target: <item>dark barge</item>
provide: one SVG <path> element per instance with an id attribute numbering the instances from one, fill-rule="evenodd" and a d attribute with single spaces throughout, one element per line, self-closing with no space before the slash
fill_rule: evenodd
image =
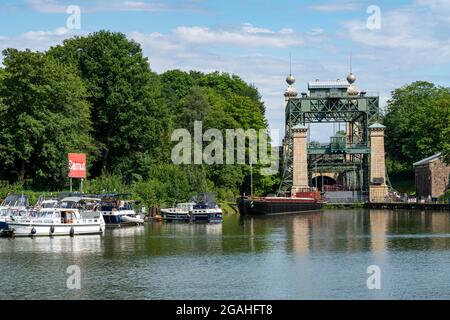
<path id="1" fill-rule="evenodd" d="M 299 191 L 290 197 L 278 197 L 274 196 L 260 197 L 248 197 L 244 196 L 237 199 L 237 202 L 241 216 L 242 215 L 290 214 L 315 211 L 321 210 L 325 203 L 320 192 L 308 188 L 308 189 Z"/>

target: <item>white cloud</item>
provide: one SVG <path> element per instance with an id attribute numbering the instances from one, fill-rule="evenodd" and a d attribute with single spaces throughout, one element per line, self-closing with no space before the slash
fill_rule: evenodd
<path id="1" fill-rule="evenodd" d="M 243 25 L 239 29 L 221 30 L 216 30 L 205 27 L 194 26 L 190 27 L 182 26 L 178 27 L 174 30 L 174 34 L 181 42 L 193 44 L 228 44 L 247 47 L 267 47 L 282 48 L 301 45 L 305 42 L 300 35 L 287 32 L 287 29 L 283 29 L 278 32 L 263 28 L 259 28 L 247 23 Z"/>
<path id="2" fill-rule="evenodd" d="M 414 2 L 416 5 L 423 6 L 427 6 L 434 10 L 441 10 L 450 11 L 450 1 L 446 0 L 417 0 Z"/>
<path id="3" fill-rule="evenodd" d="M 450 1 L 448 0 L 416 0 L 415 3 L 414 3 L 416 7 L 429 9 L 432 14 L 434 19 L 442 22 L 449 23 L 450 21 Z"/>
<path id="4" fill-rule="evenodd" d="M 417 11 L 415 5 L 394 10 L 381 12 L 381 29 L 377 30 L 371 30 L 366 27 L 366 21 L 362 20 L 351 20 L 343 23 L 344 29 L 339 33 L 342 37 L 350 39 L 356 44 L 360 45 L 364 51 L 371 48 L 386 60 L 388 56 L 390 62 L 397 61 L 402 65 L 448 63 L 450 56 L 450 49 L 449 26 L 436 20 L 435 16 L 427 11 Z"/>
<path id="5" fill-rule="evenodd" d="M 48 31 L 31 31 L 23 33 L 17 36 L 12 36 L 8 37 L 0 36 L 0 52 L 7 48 L 15 48 L 20 50 L 31 49 L 31 50 L 46 51 L 52 46 L 62 43 L 63 40 L 71 37 L 77 35 L 86 34 L 78 30 L 70 30 L 66 28 L 63 27 Z M 1 53 L 0 56 L 0 64 L 2 60 Z"/>
<path id="6" fill-rule="evenodd" d="M 312 29 L 308 32 L 306 33 L 311 36 L 315 36 L 320 35 L 324 33 L 324 30 L 320 28 L 314 28 Z"/>
<path id="7" fill-rule="evenodd" d="M 64 37 L 68 35 L 70 31 L 70 30 L 64 27 L 63 27 L 50 31 L 30 31 L 23 34 L 20 36 L 24 39 L 36 41 L 49 40 L 55 37 Z"/>
<path id="8" fill-rule="evenodd" d="M 183 50 L 183 46 L 179 43 L 174 41 L 167 36 L 158 32 L 154 32 L 149 34 L 145 34 L 138 32 L 132 32 L 128 34 L 130 37 L 142 45 L 149 49 L 161 52 L 166 52 L 170 53 L 171 52 Z"/>
<path id="9" fill-rule="evenodd" d="M 274 31 L 271 30 L 266 28 L 262 28 L 256 27 L 249 23 L 245 23 L 242 25 L 242 29 L 244 32 L 251 33 L 259 33 L 274 34 Z"/>
<path id="10" fill-rule="evenodd" d="M 68 5 L 59 4 L 57 0 L 28 0 L 27 2 L 31 9 L 38 12 L 49 13 L 64 13 L 66 10 Z"/>
<path id="11" fill-rule="evenodd" d="M 420 36 L 420 34 L 414 34 L 406 28 L 402 30 L 401 28 L 397 29 L 393 28 L 391 29 L 385 28 L 381 30 L 371 30 L 367 29 L 365 22 L 355 21 L 350 21 L 345 23 L 346 30 L 345 33 L 351 40 L 362 45 L 370 47 L 386 48 L 395 49 L 399 48 L 410 49 L 414 49 L 435 48 L 439 46 L 439 42 L 433 39 L 427 39 Z"/>
<path id="12" fill-rule="evenodd" d="M 290 28 L 283 28 L 278 32 L 281 34 L 290 34 L 294 33 L 294 30 Z"/>

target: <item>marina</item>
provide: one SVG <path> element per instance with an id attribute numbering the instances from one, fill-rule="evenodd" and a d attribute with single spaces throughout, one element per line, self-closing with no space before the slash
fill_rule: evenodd
<path id="1" fill-rule="evenodd" d="M 141 202 L 129 199 L 130 195 L 114 193 L 94 195 L 88 195 L 80 193 L 61 193 L 59 197 L 47 199 L 42 195 L 34 206 L 30 206 L 27 196 L 13 194 L 6 197 L 0 208 L 0 236 L 8 237 L 61 236 L 69 236 L 93 234 L 103 234 L 106 226 L 116 228 L 142 225 L 150 216 L 136 213 L 137 208 L 146 209 L 137 205 Z M 152 221 L 180 222 L 189 223 L 222 223 L 222 209 L 214 201 L 214 194 L 200 193 L 192 198 L 194 202 L 178 204 L 175 208 L 160 209 L 160 217 Z"/>

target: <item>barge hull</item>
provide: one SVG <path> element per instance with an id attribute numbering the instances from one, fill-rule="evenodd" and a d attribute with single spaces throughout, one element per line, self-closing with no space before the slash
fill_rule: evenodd
<path id="1" fill-rule="evenodd" d="M 305 202 L 285 201 L 287 202 L 279 201 L 267 201 L 261 200 L 243 199 L 239 199 L 238 202 L 239 210 L 242 215 L 265 215 L 286 214 L 290 214 L 306 212 L 317 211 L 321 210 L 323 207 L 323 203 L 317 202 Z"/>

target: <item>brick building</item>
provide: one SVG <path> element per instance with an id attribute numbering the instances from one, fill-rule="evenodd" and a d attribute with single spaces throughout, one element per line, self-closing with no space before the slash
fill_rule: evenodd
<path id="1" fill-rule="evenodd" d="M 441 153 L 438 153 L 413 164 L 415 172 L 415 178 L 416 196 L 421 197 L 426 197 L 430 196 L 434 198 L 442 196 L 445 192 L 449 184 L 450 166 L 443 161 L 443 157 Z"/>

